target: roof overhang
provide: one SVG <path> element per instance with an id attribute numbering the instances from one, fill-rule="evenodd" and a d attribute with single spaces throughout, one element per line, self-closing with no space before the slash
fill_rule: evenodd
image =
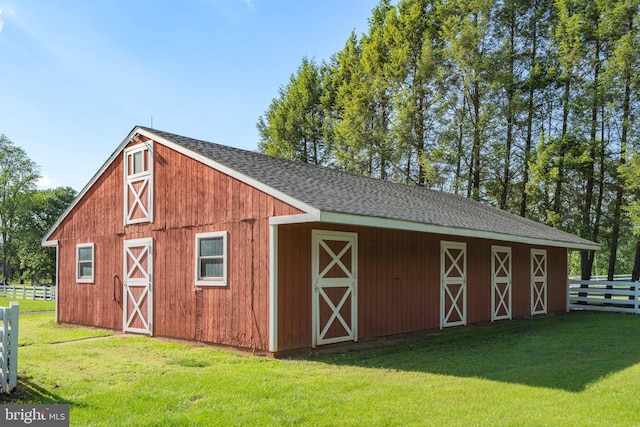
<path id="1" fill-rule="evenodd" d="M 56 240 L 46 240 L 48 241 L 43 241 L 42 244 L 43 247 L 55 247 L 58 245 L 58 241 Z"/>
<path id="2" fill-rule="evenodd" d="M 322 211 L 317 215 L 299 215 L 271 217 L 270 224 L 287 224 L 311 222 L 319 222 L 391 229 L 420 232 L 453 236 L 477 238 L 541 246 L 558 247 L 576 250 L 600 250 L 600 244 L 586 241 L 582 242 L 575 242 L 535 238 L 495 232 L 436 225 L 387 218 L 373 217 L 333 212 Z"/>

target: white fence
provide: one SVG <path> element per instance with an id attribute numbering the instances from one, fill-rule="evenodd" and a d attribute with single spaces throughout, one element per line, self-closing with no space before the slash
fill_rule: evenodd
<path id="1" fill-rule="evenodd" d="M 640 314 L 639 299 L 639 282 L 602 281 L 570 279 L 568 285 L 567 306 L 568 310 L 572 309 L 593 310 L 632 313 Z"/>
<path id="2" fill-rule="evenodd" d="M 613 276 L 613 280 L 617 282 L 623 281 L 627 282 L 631 281 L 631 274 L 622 274 L 620 275 L 615 275 Z M 590 280 L 595 281 L 607 281 L 609 276 L 605 275 L 592 275 L 590 279 Z M 573 279 L 580 280 L 580 276 L 572 276 L 571 279 Z"/>
<path id="3" fill-rule="evenodd" d="M 37 300 L 56 300 L 56 286 L 8 286 L 0 285 L 0 297 L 19 298 Z"/>
<path id="4" fill-rule="evenodd" d="M 0 307 L 0 392 L 8 393 L 17 386 L 17 370 L 18 346 L 19 304 L 16 302 L 11 302 L 9 308 L 4 307 Z"/>

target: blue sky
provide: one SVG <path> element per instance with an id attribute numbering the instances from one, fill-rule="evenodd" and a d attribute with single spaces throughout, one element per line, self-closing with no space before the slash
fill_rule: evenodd
<path id="1" fill-rule="evenodd" d="M 120 0 L 98 1 L 76 0 L 0 0 L 0 132 L 26 151 L 29 157 L 42 167 L 41 188 L 68 186 L 80 191 L 135 125 L 150 126 L 153 118 L 153 128 L 250 150 L 257 149 L 258 134 L 254 124 L 299 65 L 304 55 L 321 62 L 342 48 L 352 30 L 359 34 L 366 32 L 368 19 L 378 0 Z"/>

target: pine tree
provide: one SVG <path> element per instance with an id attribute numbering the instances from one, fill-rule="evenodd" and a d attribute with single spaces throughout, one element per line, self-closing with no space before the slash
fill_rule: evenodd
<path id="1" fill-rule="evenodd" d="M 436 126 L 434 109 L 437 99 L 434 86 L 437 68 L 437 57 L 435 36 L 436 32 L 432 12 L 435 6 L 431 0 L 409 0 L 399 4 L 395 13 L 390 14 L 385 30 L 385 35 L 390 51 L 389 76 L 393 95 L 394 121 L 392 125 L 393 136 L 396 141 L 395 156 L 403 161 L 404 167 L 397 165 L 396 170 L 403 175 L 405 182 L 421 185 L 432 185 L 438 181 L 437 165 L 438 159 L 435 153 Z"/>
<path id="2" fill-rule="evenodd" d="M 323 130 L 323 124 L 325 120 L 325 112 L 322 101 L 323 90 L 322 85 L 323 76 L 320 68 L 311 59 L 303 58 L 302 63 L 287 85 L 280 89 L 280 97 L 273 100 L 264 116 L 260 118 L 257 126 L 260 134 L 259 149 L 266 154 L 316 164 L 329 164 L 330 152 L 330 144 L 326 139 Z"/>
<path id="3" fill-rule="evenodd" d="M 618 157 L 618 169 L 624 169 L 626 164 L 629 138 L 632 124 L 634 107 L 637 100 L 637 84 L 635 71 L 638 67 L 638 59 L 640 55 L 638 40 L 639 35 L 636 21 L 639 1 L 618 0 L 604 10 L 603 29 L 614 41 L 610 64 L 604 72 L 603 80 L 608 83 L 607 91 L 611 94 L 612 116 L 617 118 L 617 126 L 620 130 L 620 139 L 617 151 Z M 625 186 L 620 173 L 614 173 L 613 178 L 615 182 L 615 198 L 613 212 L 609 259 L 607 269 L 608 280 L 613 280 L 615 273 L 621 226 L 622 226 L 623 200 L 625 200 Z"/>
<path id="4" fill-rule="evenodd" d="M 460 86 L 462 109 L 464 120 L 468 125 L 459 129 L 470 142 L 470 157 L 467 164 L 468 169 L 467 196 L 477 200 L 481 200 L 481 188 L 483 173 L 483 162 L 482 158 L 487 147 L 488 133 L 493 113 L 493 106 L 490 100 L 492 88 L 494 58 L 492 49 L 494 45 L 490 35 L 490 25 L 494 4 L 494 0 L 451 0 L 442 7 L 443 20 L 440 33 L 444 45 L 443 55 L 450 65 L 450 71 L 455 74 Z"/>
<path id="5" fill-rule="evenodd" d="M 335 107 L 338 111 L 334 132 L 337 164 L 346 170 L 371 176 L 387 179 L 390 171 L 397 162 L 395 155 L 394 143 L 390 130 L 392 115 L 391 95 L 387 67 L 389 60 L 389 49 L 384 36 L 386 22 L 389 15 L 393 14 L 393 9 L 388 0 L 383 0 L 374 8 L 367 33 L 358 40 L 353 33 L 342 52 L 338 54 L 336 62 L 336 98 Z"/>

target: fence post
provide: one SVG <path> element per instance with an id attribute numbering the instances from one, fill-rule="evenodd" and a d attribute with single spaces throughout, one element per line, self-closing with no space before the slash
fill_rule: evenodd
<path id="1" fill-rule="evenodd" d="M 10 330 L 8 338 L 9 342 L 9 355 L 8 359 L 9 371 L 9 389 L 12 390 L 17 386 L 18 354 L 19 321 L 19 306 L 18 302 L 10 302 Z"/>
<path id="2" fill-rule="evenodd" d="M 638 288 L 640 283 L 640 281 L 636 281 L 635 283 L 634 290 L 634 313 L 636 314 L 640 313 L 639 306 L 639 292 Z"/>
<path id="3" fill-rule="evenodd" d="M 0 380 L 0 392 L 8 392 L 8 366 L 7 336 L 9 311 L 10 310 L 4 307 L 0 307 Z"/>
<path id="4" fill-rule="evenodd" d="M 4 307 L 0 307 L 0 392 L 8 393 L 17 386 L 17 371 L 19 318 L 19 304 L 16 302 L 11 302 L 9 308 Z"/>

